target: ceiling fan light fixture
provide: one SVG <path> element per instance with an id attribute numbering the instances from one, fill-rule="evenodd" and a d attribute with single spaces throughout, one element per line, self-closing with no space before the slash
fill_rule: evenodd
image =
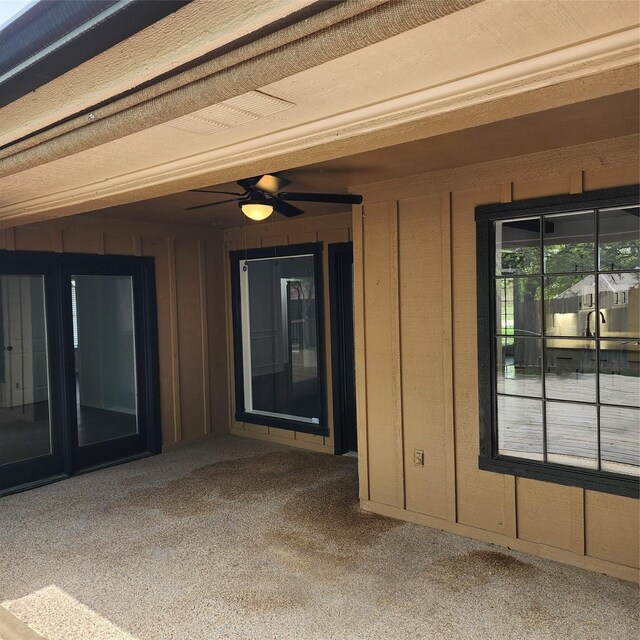
<path id="1" fill-rule="evenodd" d="M 274 209 L 273 205 L 261 202 L 243 202 L 239 204 L 243 214 L 252 220 L 257 221 L 261 221 L 266 219 L 272 214 Z"/>

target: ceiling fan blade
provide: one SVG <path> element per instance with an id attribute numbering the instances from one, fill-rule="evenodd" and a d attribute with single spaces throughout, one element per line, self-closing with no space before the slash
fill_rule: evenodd
<path id="1" fill-rule="evenodd" d="M 323 203 L 348 204 L 361 204 L 363 200 L 362 195 L 348 194 L 312 193 L 303 193 L 285 192 L 278 194 L 278 197 L 284 200 L 289 201 L 314 202 Z"/>
<path id="2" fill-rule="evenodd" d="M 269 199 L 268 203 L 273 205 L 275 211 L 287 217 L 294 217 L 303 213 L 304 211 L 284 201 L 277 197 L 274 197 Z"/>
<path id="3" fill-rule="evenodd" d="M 184 210 L 193 210 L 220 205 L 232 202 L 236 202 L 241 198 L 234 198 L 221 201 L 212 202 L 204 204 L 188 207 Z"/>
<path id="4" fill-rule="evenodd" d="M 275 196 L 280 189 L 291 183 L 290 181 L 282 177 L 270 174 L 264 174 L 266 175 L 252 177 L 243 179 L 237 181 L 237 184 L 241 187 L 248 193 L 258 190 L 262 192 L 271 194 Z"/>
<path id="5" fill-rule="evenodd" d="M 189 192 L 205 193 L 220 194 L 224 194 L 238 196 L 242 196 L 246 194 L 233 192 L 225 191 L 214 190 L 200 189 L 193 189 Z"/>
<path id="6" fill-rule="evenodd" d="M 268 174 L 264 174 L 255 184 L 255 188 L 275 195 L 283 188 L 292 183 L 291 181 L 276 175 Z"/>

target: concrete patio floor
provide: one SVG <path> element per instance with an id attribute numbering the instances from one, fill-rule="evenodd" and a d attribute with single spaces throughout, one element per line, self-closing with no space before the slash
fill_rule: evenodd
<path id="1" fill-rule="evenodd" d="M 10 613 L 50 640 L 216 640 L 220 638 L 337 638 L 582 638 L 636 638 L 640 614 L 639 591 L 637 585 L 418 526 L 362 513 L 358 510 L 356 461 L 231 436 L 213 439 L 162 455 L 84 475 L 49 486 L 0 499 L 0 601 Z"/>

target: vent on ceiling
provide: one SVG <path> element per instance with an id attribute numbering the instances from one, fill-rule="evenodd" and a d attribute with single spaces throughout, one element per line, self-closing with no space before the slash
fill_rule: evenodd
<path id="1" fill-rule="evenodd" d="M 274 114 L 292 108 L 294 104 L 257 91 L 251 91 L 241 95 L 208 107 L 166 123 L 167 125 L 178 129 L 200 134 L 209 134 L 244 124 L 254 120 Z"/>

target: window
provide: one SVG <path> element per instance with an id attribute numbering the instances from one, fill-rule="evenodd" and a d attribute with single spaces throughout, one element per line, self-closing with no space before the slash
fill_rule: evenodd
<path id="1" fill-rule="evenodd" d="M 231 252 L 231 261 L 234 331 L 236 420 L 326 435 L 325 409 L 322 295 L 322 251 L 320 243 Z"/>
<path id="2" fill-rule="evenodd" d="M 637 496 L 640 476 L 640 211 L 637 187 L 563 197 L 484 206 L 476 208 L 477 234 L 480 414 L 480 468 L 623 494 Z"/>

